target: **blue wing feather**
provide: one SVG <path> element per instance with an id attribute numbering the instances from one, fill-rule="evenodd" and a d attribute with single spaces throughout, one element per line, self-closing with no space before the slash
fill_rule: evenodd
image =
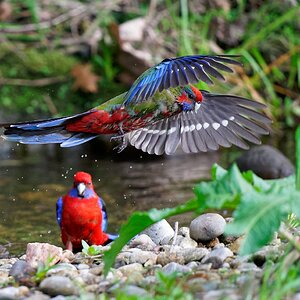
<path id="1" fill-rule="evenodd" d="M 229 64 L 242 65 L 233 59 L 232 58 L 239 56 L 221 55 L 217 56 L 195 55 L 193 56 L 186 56 L 164 60 L 160 63 L 144 72 L 135 82 L 125 96 L 124 103 L 125 106 L 142 102 L 152 96 L 158 91 L 181 85 L 182 86 L 191 83 L 196 83 L 201 80 L 209 84 L 213 83 L 210 76 L 214 77 L 220 80 L 224 78 L 222 74 L 217 71 L 220 70 L 227 72 L 233 72 L 233 70 L 224 64 Z"/>
<path id="2" fill-rule="evenodd" d="M 108 220 L 106 207 L 105 203 L 102 198 L 99 197 L 98 200 L 98 202 L 102 212 L 102 231 L 105 232 L 106 232 L 108 225 Z"/>
<path id="3" fill-rule="evenodd" d="M 62 216 L 63 206 L 63 200 L 61 196 L 57 201 L 56 206 L 56 218 L 59 225 L 61 227 Z"/>

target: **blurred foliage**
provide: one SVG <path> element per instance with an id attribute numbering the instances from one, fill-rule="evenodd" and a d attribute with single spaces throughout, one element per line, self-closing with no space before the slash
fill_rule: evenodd
<path id="1" fill-rule="evenodd" d="M 40 1 L 30 0 L 26 1 L 6 0 L 10 7 L 10 11 L 0 14 L 0 83 L 0 109 L 4 109 L 9 113 L 45 115 L 61 115 L 73 113 L 90 108 L 112 97 L 126 89 L 122 83 L 127 84 L 131 81 L 123 78 L 119 72 L 131 73 L 132 64 L 120 65 L 119 56 L 123 46 L 118 31 L 122 23 L 140 17 L 145 19 L 147 25 L 140 42 L 131 42 L 133 49 L 143 51 L 151 57 L 151 64 L 160 61 L 163 57 L 190 54 L 222 53 L 239 54 L 243 55 L 244 69 L 237 68 L 238 75 L 229 76 L 226 83 L 217 85 L 212 88 L 200 83 L 199 87 L 227 93 L 238 94 L 270 104 L 268 113 L 283 124 L 294 127 L 300 119 L 300 99 L 299 95 L 300 79 L 300 17 L 300 7 L 297 1 L 226 0 L 222 1 L 213 0 L 147 1 L 126 1 L 122 0 L 108 1 Z M 94 73 L 100 76 L 98 92 L 94 94 L 73 90 L 72 70 L 75 65 L 88 62 L 92 64 Z M 136 65 L 140 64 L 140 58 L 136 58 Z M 19 81 L 8 79 L 24 79 Z M 48 79 L 41 82 L 35 80 Z"/>

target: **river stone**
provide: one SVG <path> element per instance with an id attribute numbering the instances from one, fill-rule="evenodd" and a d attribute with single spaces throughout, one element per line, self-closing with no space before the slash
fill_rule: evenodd
<path id="1" fill-rule="evenodd" d="M 186 237 L 190 237 L 190 231 L 189 227 L 181 227 L 180 229 L 179 227 L 178 234 L 183 236 Z"/>
<path id="2" fill-rule="evenodd" d="M 47 243 L 28 243 L 27 245 L 26 256 L 26 260 L 31 267 L 36 268 L 37 268 L 39 262 L 41 262 L 45 264 L 48 262 L 50 266 L 55 265 L 62 257 L 63 248 L 55 246 Z M 51 262 L 49 262 L 49 258 L 51 258 Z"/>
<path id="3" fill-rule="evenodd" d="M 19 286 L 21 287 L 8 287 L 0 289 L 0 299 L 6 299 L 4 300 L 23 298 L 30 293 L 28 287 L 24 286 Z"/>
<path id="4" fill-rule="evenodd" d="M 126 265 L 119 268 L 117 269 L 125 276 L 129 276 L 133 273 L 137 272 L 142 273 L 144 272 L 144 268 L 143 268 L 142 264 L 138 263 L 131 263 L 133 264 Z"/>
<path id="5" fill-rule="evenodd" d="M 220 257 L 216 256 L 211 256 L 204 260 L 206 261 L 202 262 L 207 265 L 211 265 L 211 268 L 214 269 L 218 269 L 222 267 L 223 263 L 222 259 Z"/>
<path id="6" fill-rule="evenodd" d="M 133 298 L 138 297 L 146 297 L 146 298 L 150 297 L 150 294 L 144 289 L 134 285 L 127 285 L 123 290 L 127 296 L 136 296 Z"/>
<path id="7" fill-rule="evenodd" d="M 25 299 L 28 300 L 49 300 L 50 298 L 51 297 L 47 295 L 42 293 L 43 292 L 38 291 L 34 291 L 34 293 Z"/>
<path id="8" fill-rule="evenodd" d="M 118 261 L 122 261 L 128 264 L 137 263 L 143 264 L 152 265 L 156 264 L 157 259 L 157 255 L 153 252 L 149 251 L 144 251 L 140 249 L 136 248 L 132 248 L 127 251 L 120 253 L 117 258 Z"/>
<path id="9" fill-rule="evenodd" d="M 286 177 L 292 175 L 295 171 L 294 167 L 290 161 L 277 149 L 269 145 L 263 145 L 261 146 L 252 147 L 249 151 L 244 152 L 236 161 L 239 168 L 242 171 L 252 170 L 256 174 L 262 178 L 267 179 L 274 179 Z"/>
<path id="10" fill-rule="evenodd" d="M 183 237 L 179 243 L 178 244 L 180 247 L 185 248 L 197 248 L 198 244 L 197 242 L 189 237 Z"/>
<path id="11" fill-rule="evenodd" d="M 148 235 L 152 240 L 155 244 L 160 245 L 168 244 L 168 243 L 174 235 L 174 231 L 173 229 L 168 222 L 164 219 L 163 219 L 144 230 L 142 233 Z"/>
<path id="12" fill-rule="evenodd" d="M 22 260 L 18 260 L 12 267 L 9 272 L 9 275 L 14 277 L 14 279 L 18 282 L 28 279 L 34 275 L 35 269 L 32 268 L 26 261 Z"/>
<path id="13" fill-rule="evenodd" d="M 172 263 L 169 263 L 162 268 L 162 271 L 166 274 L 179 273 L 183 274 L 185 273 L 189 273 L 193 270 L 190 267 L 179 264 L 175 262 L 170 262 Z"/>
<path id="14" fill-rule="evenodd" d="M 222 262 L 228 257 L 232 257 L 233 255 L 232 251 L 229 248 L 225 247 L 222 247 L 214 249 L 202 260 L 203 263 L 207 263 L 207 260 L 212 257 L 218 257 L 220 258 Z"/>
<path id="15" fill-rule="evenodd" d="M 129 247 L 134 248 L 138 248 L 142 250 L 149 250 L 149 251 L 153 250 L 156 246 L 156 245 L 149 236 L 145 234 L 141 234 L 132 239 L 129 244 Z"/>
<path id="16" fill-rule="evenodd" d="M 204 295 L 202 299 L 205 300 L 218 300 L 223 299 L 238 300 L 242 300 L 243 298 L 236 293 L 238 292 L 234 289 L 225 289 L 223 290 L 213 290 L 209 291 L 205 294 Z"/>
<path id="17" fill-rule="evenodd" d="M 39 287 L 41 291 L 52 296 L 56 296 L 61 295 L 65 296 L 78 295 L 79 293 L 79 289 L 68 277 L 60 276 L 53 276 L 46 278 L 41 282 Z"/>
<path id="18" fill-rule="evenodd" d="M 191 238 L 197 241 L 204 242 L 210 241 L 224 233 L 226 222 L 224 218 L 220 215 L 215 213 L 207 213 L 199 216 L 193 220 L 192 221 L 190 225 L 190 232 Z"/>

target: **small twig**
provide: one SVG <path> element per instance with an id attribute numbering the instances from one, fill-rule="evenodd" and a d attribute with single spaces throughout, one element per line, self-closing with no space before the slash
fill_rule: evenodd
<path id="1" fill-rule="evenodd" d="M 175 247 L 177 239 L 178 234 L 178 230 L 179 224 L 178 222 L 175 222 L 174 228 L 174 232 L 173 241 L 171 247 L 170 252 L 172 252 L 174 247 Z"/>
<path id="2" fill-rule="evenodd" d="M 68 80 L 68 77 L 66 76 L 60 76 L 56 77 L 47 78 L 37 79 L 32 79 L 34 80 L 26 79 L 4 78 L 0 78 L 0 86 L 3 85 L 23 86 L 40 87 L 50 85 L 52 84 L 64 82 Z"/>

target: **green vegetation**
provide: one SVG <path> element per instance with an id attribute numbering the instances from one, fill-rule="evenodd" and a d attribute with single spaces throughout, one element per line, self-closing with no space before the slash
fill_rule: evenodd
<path id="1" fill-rule="evenodd" d="M 210 88 L 222 92 L 238 94 L 265 102 L 269 104 L 269 114 L 286 126 L 295 126 L 300 115 L 299 97 L 300 77 L 300 67 L 299 4 L 288 1 L 228 1 L 211 1 L 207 4 L 192 0 L 171 1 L 167 0 L 153 3 L 141 1 L 126 4 L 116 1 L 115 5 L 108 1 L 75 1 L 68 5 L 57 1 L 46 2 L 42 1 L 10 1 L 11 13 L 0 24 L 0 32 L 3 38 L 0 48 L 0 85 L 0 109 L 10 113 L 20 113 L 27 115 L 64 115 L 90 108 L 126 90 L 125 84 L 138 75 L 132 73 L 132 64 L 139 65 L 141 61 L 132 50 L 132 62 L 126 66 L 126 57 L 122 57 L 122 45 L 119 34 L 120 24 L 139 17 L 145 18 L 147 25 L 145 36 L 141 41 L 130 42 L 133 49 L 144 51 L 151 57 L 154 63 L 165 57 L 198 53 L 222 53 L 239 54 L 243 55 L 244 69 L 237 69 L 238 75 L 227 76 L 227 82 Z M 93 89 L 89 92 L 74 88 L 74 76 L 72 72 L 75 65 L 89 63 L 92 67 L 92 72 L 100 77 L 97 83 L 98 91 Z M 198 84 L 203 88 L 208 88 L 205 84 Z"/>
<path id="2" fill-rule="evenodd" d="M 83 247 L 82 251 L 85 255 L 90 256 L 94 256 L 98 255 L 102 253 L 102 246 L 93 245 L 89 246 L 83 239 L 82 242 L 82 247 Z"/>
<path id="3" fill-rule="evenodd" d="M 173 208 L 169 208 L 160 210 L 156 209 L 152 209 L 147 212 L 137 212 L 133 213 L 127 222 L 121 228 L 119 238 L 112 244 L 111 249 L 104 254 L 105 270 L 106 275 L 113 264 L 116 257 L 126 243 L 140 232 L 149 226 L 165 218 L 186 212 L 192 211 L 198 214 L 210 209 L 234 209 L 233 217 L 234 221 L 226 226 L 226 234 L 235 236 L 244 235 L 244 239 L 240 249 L 241 254 L 249 254 L 258 250 L 272 240 L 275 232 L 279 230 L 281 222 L 287 220 L 292 212 L 297 218 L 292 221 L 297 224 L 300 217 L 299 202 L 300 196 L 300 192 L 296 186 L 296 181 L 298 188 L 299 174 L 299 169 L 296 170 L 297 177 L 293 176 L 286 178 L 274 180 L 264 180 L 255 175 L 251 170 L 241 174 L 236 165 L 231 166 L 228 171 L 215 164 L 212 170 L 212 181 L 200 183 L 194 187 L 195 198 L 188 201 L 186 203 Z M 296 134 L 297 161 L 299 162 L 300 158 L 299 153 L 300 142 L 299 133 L 300 131 L 299 127 Z M 286 235 L 285 231 L 281 234 Z M 298 162 L 296 167 L 299 168 Z"/>
<path id="4" fill-rule="evenodd" d="M 39 262 L 38 265 L 37 270 L 33 278 L 33 280 L 35 283 L 39 283 L 45 278 L 48 271 L 57 267 L 57 265 L 51 265 L 55 257 L 49 257 L 45 263 Z"/>

